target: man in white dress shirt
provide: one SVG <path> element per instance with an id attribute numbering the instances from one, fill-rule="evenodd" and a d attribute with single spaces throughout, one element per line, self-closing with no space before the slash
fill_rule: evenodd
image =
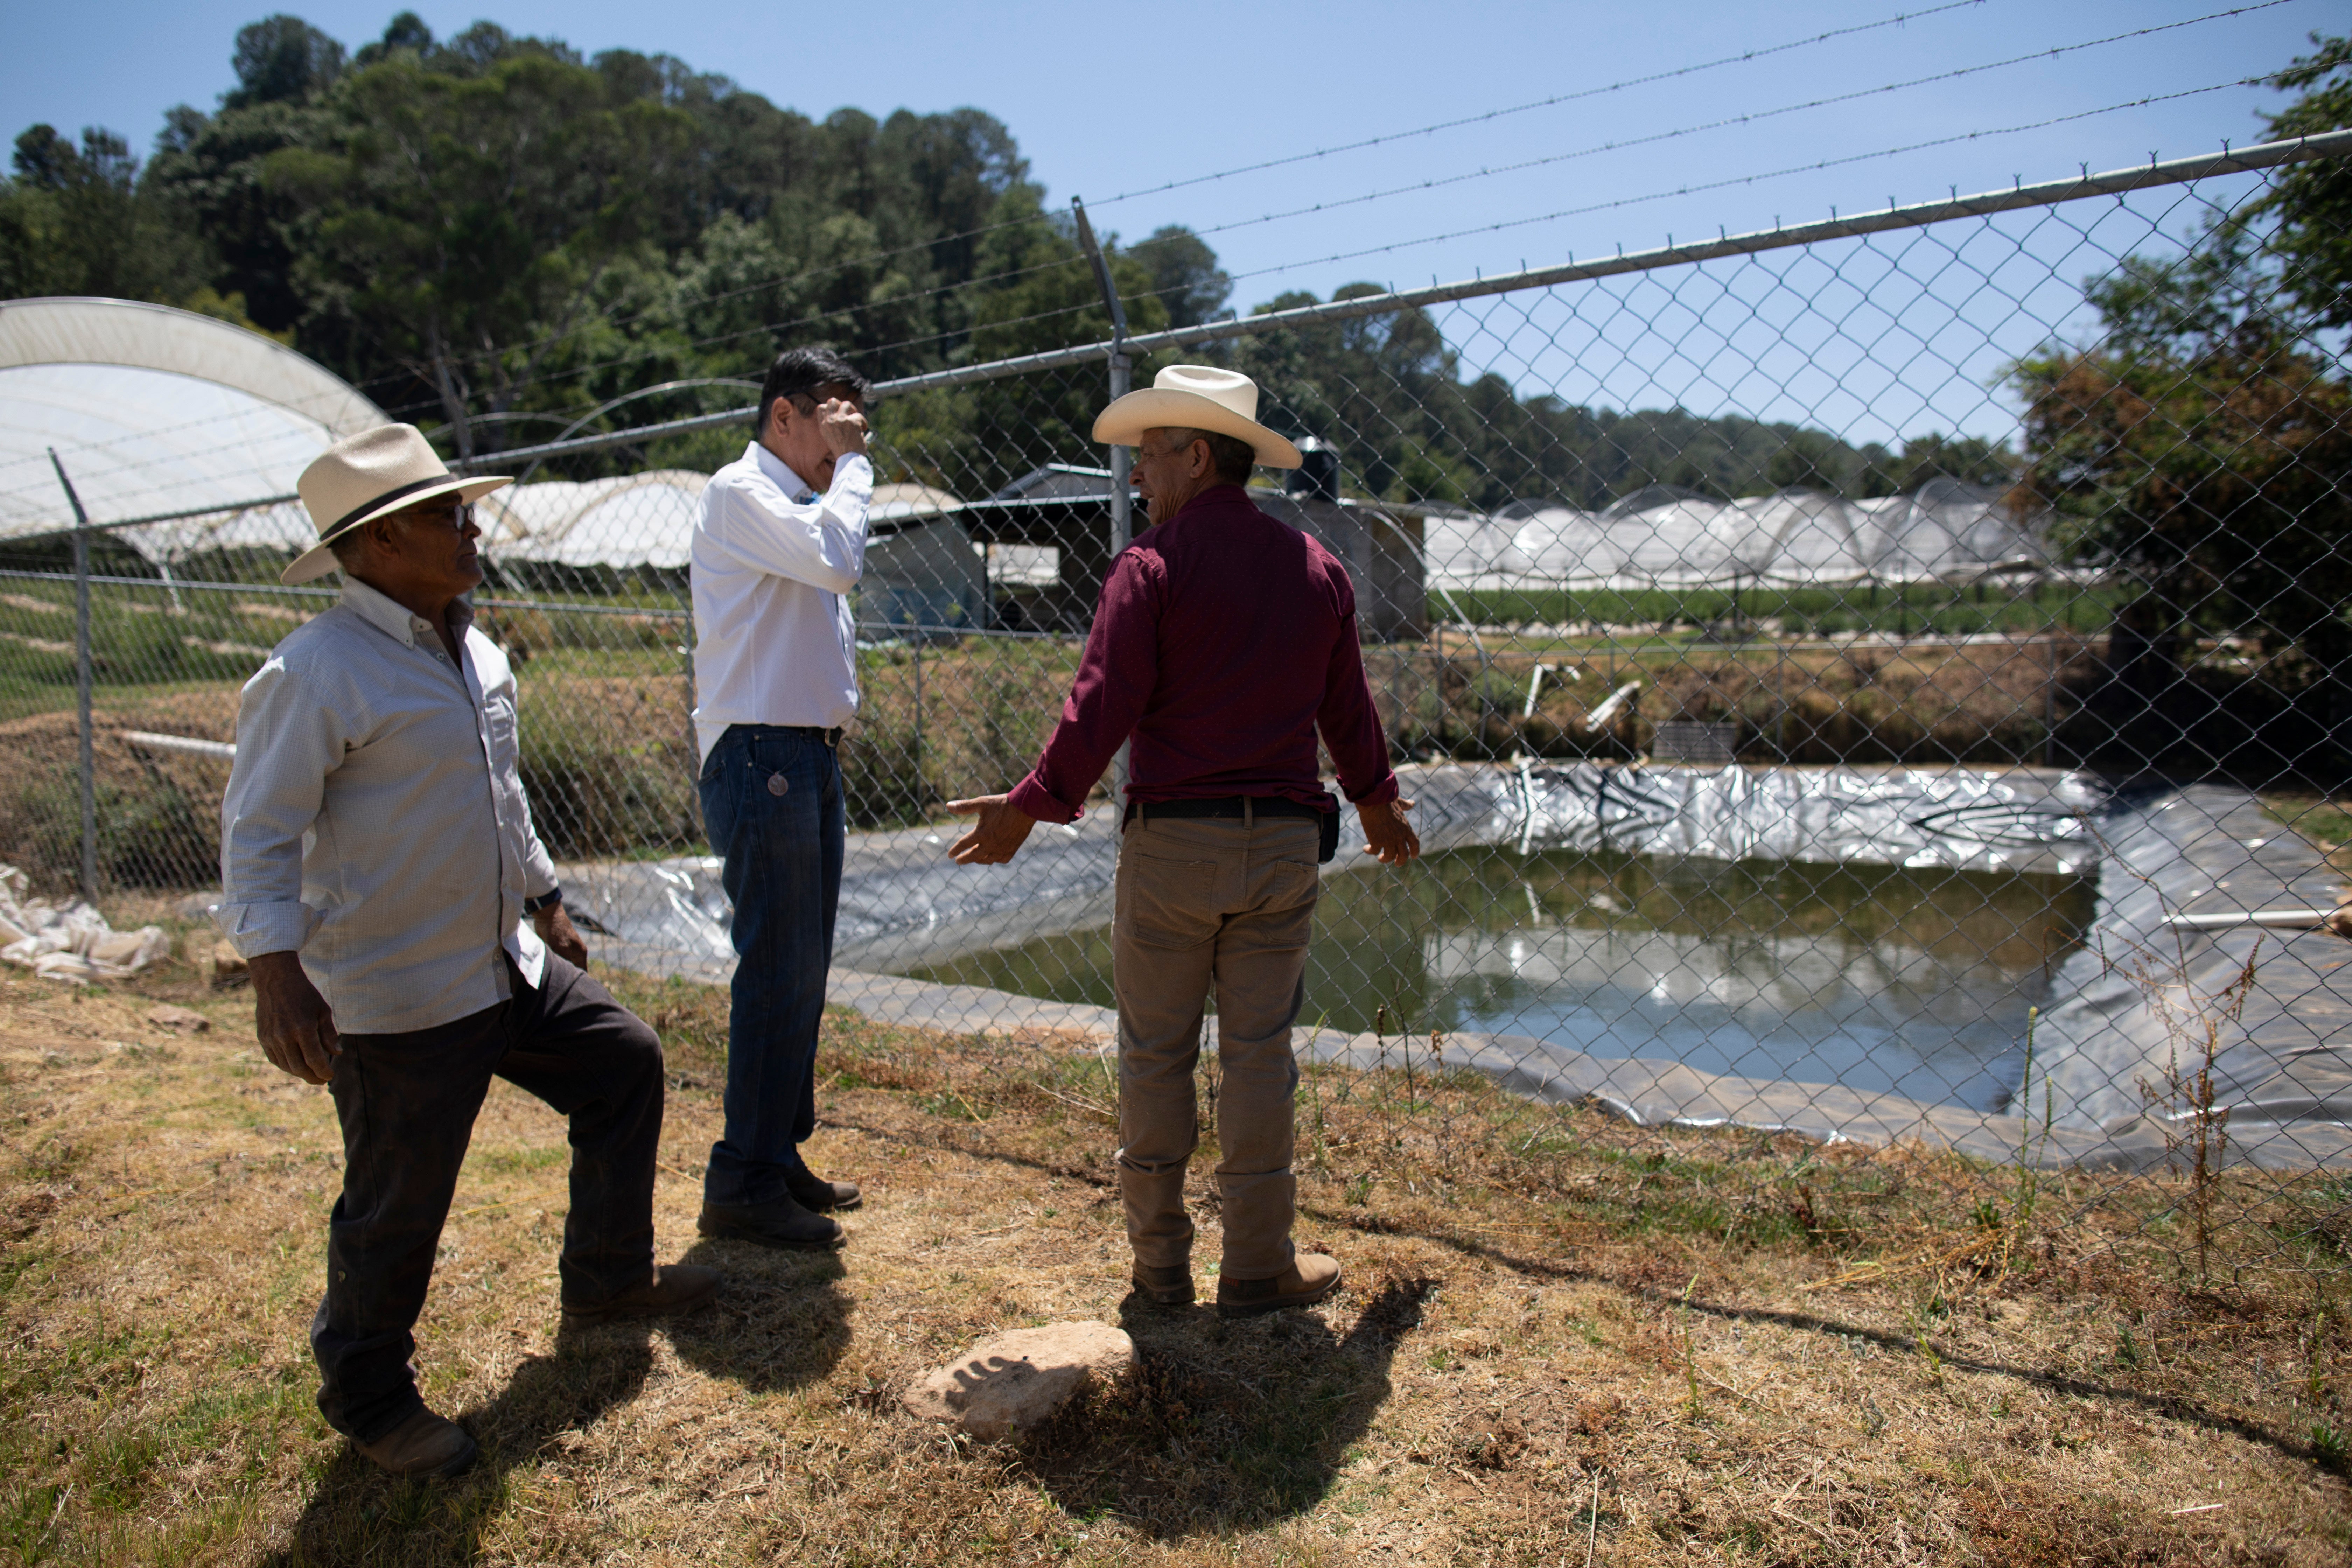
<path id="1" fill-rule="evenodd" d="M 814 1130 L 814 1063 L 842 873 L 845 824 L 837 743 L 858 702 L 854 621 L 847 596 L 862 576 L 874 473 L 865 453 L 866 380 L 831 350 L 803 347 L 782 353 L 764 379 L 756 435 L 740 459 L 718 470 L 704 493 L 691 550 L 700 803 L 732 908 L 733 974 L 724 1133 L 709 1158 L 701 1232 L 779 1247 L 831 1248 L 844 1233 L 826 1212 L 856 1205 L 857 1186 L 816 1177 L 798 1152 Z"/>
<path id="2" fill-rule="evenodd" d="M 572 1168 L 560 1273 L 566 1322 L 673 1312 L 701 1304 L 719 1288 L 715 1269 L 654 1264 L 653 1186 L 665 1089 L 659 1040 L 591 977 L 518 775 L 516 683 L 502 651 L 472 626 L 467 595 L 482 581 L 471 502 L 507 480 L 453 477 L 414 427 L 394 424 L 346 438 L 304 470 L 298 487 L 320 536 L 281 576 L 293 584 L 343 571 L 341 600 L 282 641 L 241 693 L 236 759 L 223 805 L 223 929 L 251 967 L 260 1044 L 279 1069 L 331 1089 L 346 1148 L 345 1177 L 328 1225 L 328 1282 L 310 1331 L 325 1418 L 373 1461 L 398 1475 L 454 1475 L 476 1455 L 471 1436 L 424 1406 L 408 1358 L 472 1125 L 493 1075 L 518 1084 L 569 1118 Z"/>

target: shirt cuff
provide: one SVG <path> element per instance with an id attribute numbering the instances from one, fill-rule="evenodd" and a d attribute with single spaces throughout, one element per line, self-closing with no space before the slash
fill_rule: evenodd
<path id="1" fill-rule="evenodd" d="M 1023 780 L 1008 795 L 1009 804 L 1036 820 L 1065 825 L 1076 821 L 1084 815 L 1083 807 L 1072 808 L 1052 795 L 1033 773 Z"/>
<path id="2" fill-rule="evenodd" d="M 316 912 L 298 900 L 220 905 L 215 919 L 241 957 L 249 960 L 268 953 L 300 951 L 317 920 Z"/>
<path id="3" fill-rule="evenodd" d="M 1391 769 L 1384 774 L 1380 782 L 1361 795 L 1349 795 L 1349 801 L 1359 807 L 1381 804 L 1398 796 L 1401 792 L 1399 781 Z"/>

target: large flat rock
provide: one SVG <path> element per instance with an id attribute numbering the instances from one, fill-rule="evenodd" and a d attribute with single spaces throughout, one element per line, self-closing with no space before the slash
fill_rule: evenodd
<path id="1" fill-rule="evenodd" d="M 902 1396 L 903 1406 L 916 1417 L 953 1425 L 974 1436 L 992 1439 L 1011 1436 L 1039 1425 L 1091 1384 L 1115 1382 L 1133 1369 L 1137 1354 L 1127 1332 L 1091 1320 L 1013 1331 L 982 1341 L 959 1359 L 927 1374 Z"/>

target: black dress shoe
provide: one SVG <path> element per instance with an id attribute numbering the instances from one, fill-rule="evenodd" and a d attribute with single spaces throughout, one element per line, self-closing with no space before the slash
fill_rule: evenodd
<path id="1" fill-rule="evenodd" d="M 772 1247 L 802 1249 L 830 1249 L 841 1245 L 845 1233 L 836 1222 L 811 1211 L 789 1196 L 763 1204 L 735 1205 L 704 1204 L 698 1222 L 699 1234 L 713 1238 L 738 1239 Z"/>
<path id="2" fill-rule="evenodd" d="M 792 1199 L 804 1208 L 813 1212 L 843 1211 L 859 1207 L 862 1202 L 861 1189 L 853 1183 L 826 1181 L 803 1169 L 786 1174 L 786 1189 Z"/>

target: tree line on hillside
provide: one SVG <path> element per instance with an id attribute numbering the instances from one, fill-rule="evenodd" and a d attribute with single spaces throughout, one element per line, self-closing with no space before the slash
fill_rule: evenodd
<path id="1" fill-rule="evenodd" d="M 848 108 L 815 121 L 675 58 L 614 49 L 592 56 L 483 21 L 446 40 L 405 12 L 356 52 L 299 17 L 278 15 L 241 28 L 234 44 L 235 86 L 211 112 L 173 107 L 144 161 L 112 130 L 26 129 L 0 191 L 0 296 L 87 294 L 163 301 L 229 320 L 299 347 L 467 458 L 542 441 L 571 428 L 614 429 L 736 404 L 781 345 L 825 340 L 885 378 L 1108 338 L 1110 325 L 1067 214 L 1053 208 L 1004 124 L 978 109 L 877 117 Z M 1939 474 L 2006 483 L 2014 462 L 1993 444 L 1922 437 L 1895 453 L 1792 426 L 1666 411 L 1622 413 L 1521 395 L 1495 374 L 1466 382 L 1430 317 L 1413 310 L 1187 353 L 1253 368 L 1274 394 L 1271 420 L 1342 446 L 1351 484 L 1386 497 L 1499 507 L 1516 499 L 1592 507 L 1655 482 L 1727 497 L 1805 484 L 1860 494 L 1888 494 Z M 1042 459 L 1083 457 L 1100 377 L 1076 374 L 891 401 L 882 423 L 907 476 L 982 494 Z M 1176 225 L 1127 245 L 1109 236 L 1109 263 L 1133 331 L 1200 323 L 1227 310 L 1233 287 L 1206 241 Z M 646 461 L 705 461 L 725 445 L 706 438 L 569 463 L 577 477 Z M 1294 292 L 1260 310 L 1313 301 Z"/>

